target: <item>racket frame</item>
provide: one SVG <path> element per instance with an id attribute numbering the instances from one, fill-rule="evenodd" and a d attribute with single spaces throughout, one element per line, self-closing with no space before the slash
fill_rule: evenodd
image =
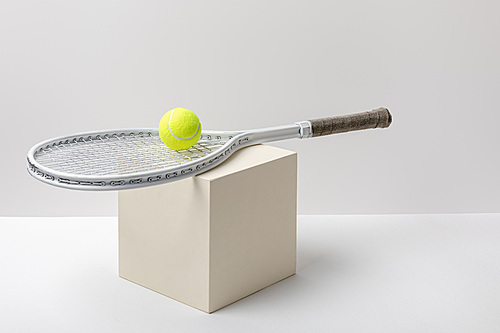
<path id="1" fill-rule="evenodd" d="M 158 130 L 153 128 L 108 130 L 79 133 L 68 136 L 62 136 L 43 141 L 32 147 L 27 154 L 28 173 L 42 182 L 64 188 L 86 190 L 119 190 L 144 187 L 178 180 L 194 176 L 212 169 L 224 161 L 237 150 L 244 147 L 261 143 L 296 138 L 307 138 L 312 136 L 311 124 L 308 120 L 289 125 L 243 131 L 203 131 L 200 141 L 227 140 L 224 145 L 203 157 L 177 165 L 156 170 L 114 175 L 84 175 L 68 173 L 47 168 L 36 160 L 35 153 L 62 144 L 76 143 L 91 139 L 106 138 L 127 135 L 139 135 L 158 136 Z"/>

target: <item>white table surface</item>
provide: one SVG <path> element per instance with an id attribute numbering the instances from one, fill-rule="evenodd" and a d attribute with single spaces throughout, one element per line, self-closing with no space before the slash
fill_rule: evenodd
<path id="1" fill-rule="evenodd" d="M 117 218 L 0 218 L 0 332 L 314 332 L 500 332 L 500 214 L 473 214 L 469 215 L 387 215 L 365 216 L 300 216 L 298 227 L 298 274 L 211 314 L 207 314 L 118 277 L 117 258 Z"/>

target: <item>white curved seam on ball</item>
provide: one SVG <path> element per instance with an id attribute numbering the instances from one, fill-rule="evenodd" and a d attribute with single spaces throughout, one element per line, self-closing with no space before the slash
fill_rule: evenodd
<path id="1" fill-rule="evenodd" d="M 170 126 L 170 122 L 175 109 L 174 108 L 171 112 L 169 119 L 168 124 L 169 133 L 175 138 L 179 140 L 185 141 L 189 140 L 193 138 L 198 134 L 200 127 L 200 123 L 199 121 L 198 127 L 196 133 L 192 136 L 188 138 L 181 138 L 176 136 L 172 131 Z"/>

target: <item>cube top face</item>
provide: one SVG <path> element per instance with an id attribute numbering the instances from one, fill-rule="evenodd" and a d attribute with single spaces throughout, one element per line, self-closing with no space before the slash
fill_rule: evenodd
<path id="1" fill-rule="evenodd" d="M 295 273 L 296 251 L 296 184 L 297 168 L 296 153 L 262 144 L 245 148 L 237 152 L 218 167 L 196 177 L 162 185 L 119 192 L 120 276 L 206 312 L 212 312 Z"/>
<path id="2" fill-rule="evenodd" d="M 208 181 L 212 181 L 223 178 L 241 171 L 253 168 L 257 166 L 290 156 L 296 156 L 296 153 L 288 150 L 266 145 L 258 145 L 252 146 L 237 151 L 226 161 L 217 167 L 195 177 L 201 179 Z"/>

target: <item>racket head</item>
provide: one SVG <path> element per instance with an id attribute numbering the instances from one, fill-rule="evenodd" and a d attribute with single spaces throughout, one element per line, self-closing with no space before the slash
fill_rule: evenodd
<path id="1" fill-rule="evenodd" d="M 159 137 L 157 129 L 144 128 L 142 129 L 122 129 L 88 132 L 58 137 L 41 142 L 30 149 L 27 156 L 28 172 L 37 179 L 49 184 L 70 189 L 94 190 L 117 190 L 149 186 L 190 177 L 208 170 L 223 162 L 233 152 L 241 146 L 249 143 L 248 137 L 242 132 L 212 131 L 203 131 L 199 142 L 188 150 L 175 151 L 165 146 Z"/>

